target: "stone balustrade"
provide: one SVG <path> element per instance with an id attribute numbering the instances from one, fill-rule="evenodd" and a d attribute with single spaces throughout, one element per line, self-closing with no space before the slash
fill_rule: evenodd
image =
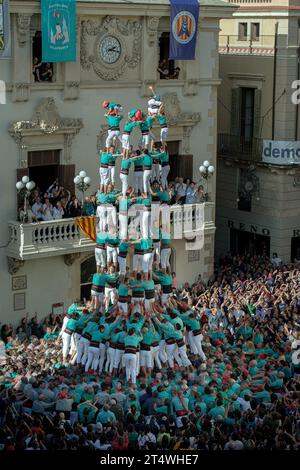
<path id="1" fill-rule="evenodd" d="M 85 235 L 81 231 L 74 218 L 67 219 L 29 223 L 24 223 L 13 221 L 8 222 L 9 226 L 10 239 L 6 251 L 7 256 L 13 258 L 20 260 L 25 260 L 78 253 L 91 251 L 95 248 L 95 243 Z M 214 203 L 205 203 L 203 204 L 196 204 L 176 205 L 170 206 L 171 238 L 178 239 L 192 239 L 200 232 L 214 230 Z"/>

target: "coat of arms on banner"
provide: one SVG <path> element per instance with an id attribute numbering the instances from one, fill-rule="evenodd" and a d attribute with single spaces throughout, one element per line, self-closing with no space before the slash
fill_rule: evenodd
<path id="1" fill-rule="evenodd" d="M 48 15 L 49 27 L 48 29 L 50 36 L 49 40 L 53 46 L 67 46 L 70 40 L 69 36 L 70 26 L 70 21 L 69 10 L 63 5 L 55 4 L 50 6 Z"/>
<path id="2" fill-rule="evenodd" d="M 181 44 L 186 44 L 190 42 L 193 38 L 195 34 L 196 30 L 196 21 L 194 16 L 191 12 L 187 11 L 180 11 L 174 18 L 172 24 L 172 32 L 175 40 Z"/>

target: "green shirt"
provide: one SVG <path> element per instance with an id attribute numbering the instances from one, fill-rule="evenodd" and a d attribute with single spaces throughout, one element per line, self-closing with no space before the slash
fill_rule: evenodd
<path id="1" fill-rule="evenodd" d="M 123 118 L 123 116 L 107 116 L 107 120 L 110 127 L 115 127 L 119 128 L 120 122 Z"/>
<path id="2" fill-rule="evenodd" d="M 157 117 L 157 119 L 160 125 L 162 126 L 167 124 L 167 120 L 166 116 L 163 116 L 158 114 Z"/>
<path id="3" fill-rule="evenodd" d="M 135 122 L 127 121 L 124 126 L 124 132 L 131 134 L 132 130 L 134 129 L 132 128 L 139 126 L 140 123 L 139 122 Z"/>

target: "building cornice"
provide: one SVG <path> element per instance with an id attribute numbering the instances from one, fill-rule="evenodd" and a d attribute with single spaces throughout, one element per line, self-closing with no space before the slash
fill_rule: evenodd
<path id="1" fill-rule="evenodd" d="M 170 16 L 170 4 L 152 4 L 147 3 L 143 4 L 135 3 L 118 3 L 114 2 L 98 3 L 89 3 L 77 1 L 77 15 L 99 15 L 100 11 L 103 16 L 112 14 L 112 8 L 116 9 L 118 16 L 128 16 L 130 10 L 134 11 L 134 16 Z M 201 6 L 200 18 L 230 18 L 234 12 L 238 9 L 238 6 L 229 4 L 221 4 L 219 5 L 213 5 Z M 41 14 L 40 0 L 12 0 L 10 4 L 10 13 L 33 14 Z"/>

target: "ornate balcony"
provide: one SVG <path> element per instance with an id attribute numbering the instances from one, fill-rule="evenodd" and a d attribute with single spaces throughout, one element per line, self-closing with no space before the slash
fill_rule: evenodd
<path id="1" fill-rule="evenodd" d="M 42 258 L 54 256 L 79 254 L 85 252 L 91 251 L 95 248 L 95 243 L 82 233 L 76 222 L 76 219 L 66 219 L 32 223 L 24 223 L 13 221 L 9 221 L 10 240 L 6 250 L 7 256 L 16 260 L 24 261 L 37 258 Z M 194 238 L 203 231 L 215 231 L 213 215 L 214 203 L 205 203 L 203 204 L 198 204 L 174 205 L 170 207 L 171 231 L 171 238 L 189 240 Z"/>

